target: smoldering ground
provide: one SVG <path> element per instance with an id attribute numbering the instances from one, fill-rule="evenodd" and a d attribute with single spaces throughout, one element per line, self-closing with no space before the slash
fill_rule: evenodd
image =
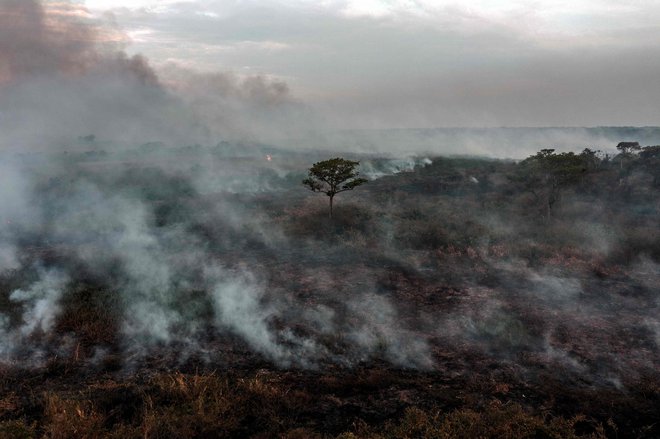
<path id="1" fill-rule="evenodd" d="M 105 357 L 119 357 L 124 366 L 137 366 L 157 355 L 176 365 L 194 359 L 212 364 L 269 361 L 279 366 L 318 367 L 330 364 L 351 365 L 382 360 L 401 367 L 443 369 L 446 352 L 479 353 L 530 372 L 553 364 L 602 387 L 624 382 L 623 371 L 635 371 L 632 380 L 653 370 L 658 361 L 657 274 L 657 231 L 651 219 L 657 212 L 657 191 L 647 179 L 630 194 L 604 185 L 592 196 L 577 194 L 562 205 L 567 219 L 541 220 L 529 196 L 506 179 L 515 162 L 428 159 L 423 154 L 412 159 L 382 160 L 362 155 L 365 175 L 379 179 L 343 198 L 333 223 L 326 219 L 324 199 L 305 193 L 299 184 L 311 162 L 324 158 L 319 152 L 270 146 L 257 142 L 272 133 L 282 137 L 305 137 L 276 129 L 301 113 L 282 81 L 219 74 L 203 75 L 176 69 L 165 75 L 155 72 L 144 58 L 126 56 L 118 42 L 81 17 L 81 8 L 4 0 L 1 93 L 4 154 L 1 175 L 2 352 L 5 362 L 35 366 L 55 357 L 73 357 L 101 368 Z M 340 139 L 338 149 L 372 149 L 364 138 L 322 135 L 320 143 Z M 470 134 L 464 142 L 485 145 L 484 133 Z M 434 141 L 419 133 L 426 152 Z M 650 245 L 642 246 L 636 236 L 646 233 Z M 594 213 L 613 210 L 618 214 L 602 218 Z M 585 130 L 571 140 L 581 144 Z M 410 138 L 404 135 L 396 144 L 406 144 Z M 581 228 L 569 228 L 578 218 Z"/>
<path id="2" fill-rule="evenodd" d="M 525 194 L 509 195 L 509 208 L 497 207 L 504 190 L 494 185 L 515 163 L 467 160 L 464 170 L 450 159 L 421 160 L 414 170 L 376 180 L 339 201 L 339 214 L 331 223 L 326 216 L 324 199 L 301 189 L 304 163 L 291 169 L 277 163 L 280 158 L 230 158 L 198 148 L 192 150 L 166 149 L 146 154 L 138 148 L 133 164 L 109 155 L 72 158 L 63 153 L 47 163 L 16 161 L 5 169 L 2 234 L 4 267 L 3 353 L 7 361 L 37 366 L 51 356 L 79 356 L 95 368 L 110 354 L 132 368 L 155 356 L 177 365 L 194 359 L 213 364 L 264 359 L 283 367 L 321 367 L 327 364 L 353 365 L 381 359 L 403 367 L 442 369 L 445 352 L 479 352 L 527 373 L 550 364 L 599 386 L 625 386 L 654 369 L 658 359 L 657 330 L 657 256 L 642 247 L 630 258 L 616 261 L 623 246 L 651 220 L 652 211 L 641 215 L 630 213 L 640 199 L 597 200 L 577 193 L 565 199 L 560 216 L 550 222 L 538 217 Z M 398 161 L 370 162 L 381 176 L 402 165 Z M 603 204 L 610 209 L 622 202 L 613 217 L 599 217 Z M 567 229 L 577 216 L 585 226 Z M 489 176 L 480 175 L 479 166 L 489 167 Z M 445 186 L 429 192 L 428 185 L 440 183 Z M 472 180 L 491 182 L 488 190 Z M 486 216 L 480 203 L 492 203 Z M 169 155 L 176 157 L 176 165 L 162 159 Z"/>
<path id="3" fill-rule="evenodd" d="M 5 336 L 3 348 L 7 361 L 40 361 L 46 345 L 55 353 L 67 348 L 60 345 L 56 322 L 66 320 L 68 313 L 60 301 L 76 307 L 74 296 L 82 289 L 94 289 L 85 306 L 107 313 L 105 331 L 118 332 L 101 336 L 132 359 L 173 346 L 187 346 L 178 360 L 209 350 L 206 334 L 210 331 L 234 333 L 257 352 L 281 365 L 311 365 L 330 359 L 349 364 L 355 361 L 354 355 L 367 358 L 381 346 L 397 364 L 430 364 L 424 342 L 409 343 L 403 329 L 398 327 L 395 310 L 386 298 L 373 298 L 372 288 L 356 291 L 349 297 L 335 296 L 340 302 L 343 322 L 333 318 L 315 322 L 314 306 L 307 307 L 279 286 L 269 284 L 263 264 L 273 253 L 299 251 L 277 226 L 268 220 L 268 214 L 243 205 L 252 202 L 249 187 L 242 192 L 217 193 L 217 180 L 210 186 L 171 169 L 122 163 L 101 170 L 83 161 L 75 165 L 51 162 L 43 167 L 12 162 L 4 176 L 13 176 L 3 192 L 3 253 L 5 257 L 4 276 L 9 284 L 22 278 L 21 286 L 9 292 L 9 311 L 3 317 Z M 279 319 L 296 319 L 305 314 L 304 323 L 323 328 L 319 335 L 346 333 L 348 350 L 334 353 L 313 334 L 298 333 L 288 324 L 273 325 Z M 362 296 L 373 304 L 369 313 L 358 304 Z M 89 353 L 112 347 L 102 344 L 87 346 Z M 251 165 L 246 181 L 260 171 L 260 167 Z M 359 316 L 375 313 L 374 322 Z M 55 274 L 69 280 L 49 281 Z M 286 181 L 274 174 L 275 183 Z M 306 243 L 304 252 L 313 251 Z"/>
<path id="4" fill-rule="evenodd" d="M 618 184 L 616 161 L 565 193 L 549 219 L 532 196 L 508 178 L 520 165 L 510 161 L 433 157 L 394 175 L 403 162 L 370 158 L 368 169 L 381 177 L 337 197 L 333 221 L 327 218 L 327 197 L 305 191 L 300 183 L 313 156 L 269 149 L 270 161 L 264 155 L 231 157 L 232 144 L 218 147 L 168 148 L 161 145 L 103 154 L 65 153 L 16 157 L 1 175 L 11 176 L 2 195 L 2 243 L 11 256 L 0 277 L 3 371 L 8 371 L 7 392 L 16 392 L 19 369 L 33 393 L 68 379 L 83 387 L 100 408 L 107 393 L 112 411 L 135 405 L 132 383 L 154 375 L 175 388 L 190 391 L 184 374 L 161 376 L 162 370 L 190 371 L 206 390 L 205 374 L 256 387 L 261 402 L 264 381 L 292 380 L 291 396 L 309 386 L 313 395 L 299 405 L 327 428 L 329 418 L 346 430 L 356 416 L 381 422 L 409 404 L 439 404 L 476 407 L 486 398 L 517 402 L 533 410 L 565 416 L 583 413 L 615 428 L 620 437 L 654 429 L 658 355 L 658 271 L 657 200 L 649 178 L 629 189 Z M 10 416 L 23 416 L 35 399 L 25 399 Z M 130 416 L 121 414 L 121 422 L 132 422 Z M 121 389 L 110 390 L 112 379 Z"/>

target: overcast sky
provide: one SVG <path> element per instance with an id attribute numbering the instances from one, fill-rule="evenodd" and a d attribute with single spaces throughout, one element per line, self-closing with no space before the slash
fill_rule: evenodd
<path id="1" fill-rule="evenodd" d="M 127 52 L 145 54 L 157 68 L 173 63 L 197 70 L 269 75 L 287 82 L 294 97 L 325 112 L 326 117 L 345 127 L 539 126 L 660 125 L 660 2 L 656 0 L 511 0 L 474 0 L 469 2 L 417 0 L 316 1 L 298 0 L 159 0 L 87 0 L 83 2 L 94 14 L 114 22 L 128 35 Z"/>

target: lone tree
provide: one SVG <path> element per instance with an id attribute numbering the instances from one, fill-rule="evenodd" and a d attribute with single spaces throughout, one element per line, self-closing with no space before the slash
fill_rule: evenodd
<path id="1" fill-rule="evenodd" d="M 341 158 L 334 158 L 313 164 L 309 171 L 309 177 L 301 182 L 307 187 L 314 192 L 318 192 L 325 193 L 329 198 L 329 215 L 332 219 L 333 203 L 333 199 L 336 194 L 346 191 L 352 190 L 356 187 L 365 183 L 369 180 L 360 177 L 356 167 L 360 166 L 358 161 L 352 161 Z"/>
<path id="2" fill-rule="evenodd" d="M 632 157 L 635 152 L 639 152 L 642 149 L 638 142 L 620 142 L 616 148 L 621 152 L 617 157 L 619 161 L 621 171 L 623 169 L 624 161 L 625 160 Z"/>

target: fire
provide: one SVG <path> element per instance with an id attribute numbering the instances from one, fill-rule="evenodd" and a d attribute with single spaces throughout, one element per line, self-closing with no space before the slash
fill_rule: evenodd
<path id="1" fill-rule="evenodd" d="M 266 160 L 270 162 L 271 160 L 272 162 L 272 157 L 269 153 L 267 156 L 266 154 Z"/>

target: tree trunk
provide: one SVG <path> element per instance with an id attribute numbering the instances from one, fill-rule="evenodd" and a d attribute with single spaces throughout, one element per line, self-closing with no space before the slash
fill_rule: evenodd
<path id="1" fill-rule="evenodd" d="M 332 219 L 333 209 L 333 200 L 334 196 L 330 196 L 329 199 L 329 215 L 330 219 Z"/>

